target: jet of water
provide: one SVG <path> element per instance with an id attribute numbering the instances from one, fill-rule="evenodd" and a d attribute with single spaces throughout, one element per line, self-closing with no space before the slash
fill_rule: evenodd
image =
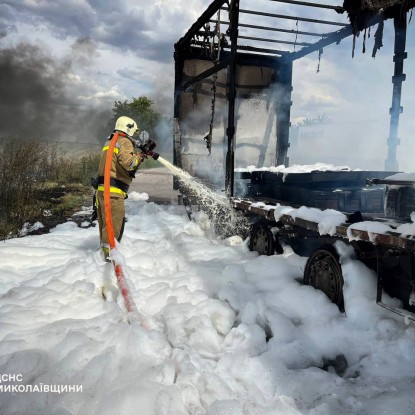
<path id="1" fill-rule="evenodd" d="M 214 232 L 221 237 L 229 237 L 236 234 L 246 238 L 249 228 L 249 223 L 242 213 L 235 210 L 228 199 L 222 194 L 215 191 L 187 172 L 175 166 L 161 156 L 157 159 L 174 174 L 181 181 L 181 190 L 189 199 L 192 205 L 196 205 L 208 215 L 212 223 Z"/>

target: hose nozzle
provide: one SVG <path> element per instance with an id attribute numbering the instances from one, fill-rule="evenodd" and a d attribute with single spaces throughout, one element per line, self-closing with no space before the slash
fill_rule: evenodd
<path id="1" fill-rule="evenodd" d="M 155 152 L 154 150 L 156 146 L 156 143 L 149 139 L 142 143 L 137 146 L 141 151 L 144 155 L 146 157 L 152 157 L 156 161 L 159 157 L 159 153 Z"/>

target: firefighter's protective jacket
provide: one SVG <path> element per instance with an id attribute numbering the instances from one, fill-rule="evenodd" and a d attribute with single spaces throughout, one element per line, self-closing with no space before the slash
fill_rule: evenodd
<path id="1" fill-rule="evenodd" d="M 119 181 L 128 186 L 132 183 L 133 174 L 141 162 L 141 158 L 134 153 L 134 148 L 132 143 L 126 136 L 119 135 L 118 140 L 114 149 L 110 174 L 110 177 Z M 103 177 L 104 173 L 107 154 L 112 136 L 111 136 L 104 146 L 102 152 L 98 172 L 98 176 Z M 116 187 L 111 185 L 111 194 L 117 194 L 126 198 L 126 192 L 122 191 L 118 191 Z M 102 190 L 100 185 L 97 190 Z"/>

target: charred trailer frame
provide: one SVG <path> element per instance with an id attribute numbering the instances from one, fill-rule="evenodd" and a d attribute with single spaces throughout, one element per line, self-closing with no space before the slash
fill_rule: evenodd
<path id="1" fill-rule="evenodd" d="M 338 306 L 340 310 L 344 312 L 343 279 L 338 253 L 334 247 L 335 242 L 341 241 L 353 247 L 356 258 L 376 273 L 378 280 L 376 295 L 376 301 L 378 305 L 404 317 L 409 321 L 415 321 L 415 239 L 404 234 L 392 231 L 384 233 L 371 232 L 352 227 L 354 223 L 373 220 L 372 216 L 358 213 L 348 214 L 345 222 L 337 226 L 333 234 L 327 235 L 321 234 L 318 223 L 310 219 L 305 219 L 289 214 L 280 215 L 277 221 L 274 214 L 276 207 L 273 200 L 266 204 L 240 199 L 233 199 L 233 206 L 238 209 L 253 217 L 255 221 L 251 231 L 249 246 L 250 250 L 266 255 L 279 254 L 283 252 L 283 247 L 286 243 L 299 255 L 309 257 L 304 272 L 304 283 L 321 290 Z M 390 295 L 401 300 L 403 307 L 392 305 L 384 301 L 383 296 L 384 290 Z M 393 221 L 383 222 L 393 225 Z M 415 185 L 414 181 L 406 184 Z"/>
<path id="2" fill-rule="evenodd" d="M 224 179 L 224 183 L 215 182 L 231 199 L 235 192 L 235 156 L 239 144 L 236 138 L 239 120 L 238 113 L 239 98 L 248 96 L 251 92 L 270 87 L 275 91 L 274 98 L 269 105 L 275 113 L 276 136 L 274 165 L 289 165 L 288 155 L 293 65 L 295 61 L 351 36 L 355 37 L 365 29 L 377 25 L 380 33 L 385 20 L 394 19 L 395 37 L 393 86 L 389 136 L 387 140 L 388 154 L 384 169 L 392 171 L 399 170 L 395 152 L 399 143 L 398 132 L 399 117 L 403 110 L 401 106 L 402 83 L 405 79 L 403 63 L 407 56 L 405 50 L 407 13 L 415 6 L 415 0 L 345 0 L 342 7 L 297 0 L 263 0 L 279 5 L 284 3 L 317 11 L 333 11 L 333 20 L 326 20 L 296 15 L 279 14 L 242 8 L 241 4 L 250 0 L 214 0 L 183 37 L 175 44 L 174 135 L 174 163 L 197 176 L 198 160 L 190 167 L 184 149 L 189 143 L 184 132 L 187 127 L 185 118 L 189 109 L 198 105 L 198 101 L 202 96 L 212 99 L 210 132 L 204 137 L 209 153 L 215 144 L 212 140 L 212 126 L 215 112 L 223 115 L 222 141 L 215 142 L 223 149 L 223 174 L 218 174 L 220 180 Z M 263 254 L 272 254 L 281 249 L 271 229 L 279 226 L 282 234 L 292 241 L 293 235 L 306 244 L 309 251 L 314 243 L 322 245 L 311 253 L 305 280 L 326 292 L 330 298 L 341 306 L 338 293 L 333 298 L 329 292 L 334 287 L 325 282 L 321 288 L 316 280 L 327 274 L 315 273 L 315 264 L 322 267 L 328 266 L 334 274 L 338 273 L 338 259 L 330 247 L 336 239 L 345 240 L 348 225 L 343 226 L 335 237 L 321 237 L 316 231 L 315 224 L 303 222 L 292 223 L 292 218 L 285 218 L 277 224 L 269 214 L 272 210 L 259 210 L 251 206 L 253 201 L 235 200 L 235 207 L 262 219 L 255 224 L 251 233 L 251 247 Z M 368 233 L 363 232 L 359 236 L 363 242 L 353 243 L 358 258 L 378 273 L 378 303 L 388 308 L 382 301 L 382 287 L 390 285 L 393 292 L 396 285 L 387 278 L 387 273 L 399 268 L 405 282 L 415 287 L 414 255 L 415 246 L 400 235 L 378 236 L 374 243 Z M 294 30 L 278 25 L 275 21 L 308 22 L 323 30 Z M 251 144 L 260 151 L 259 160 L 263 163 L 265 159 L 265 147 L 269 144 L 270 133 L 268 124 L 262 145 Z M 267 25 L 254 22 L 244 22 L 241 16 L 272 18 L 273 24 Z M 261 71 L 263 82 L 259 85 L 251 85 L 249 73 L 256 70 Z M 414 310 L 407 299 L 403 299 L 412 313 L 393 307 L 393 311 L 415 320 Z M 270 33 L 295 35 L 293 41 L 271 38 L 265 34 Z M 258 42 L 282 45 L 282 48 L 266 48 L 257 46 Z M 335 17 L 346 12 L 349 19 L 347 23 L 338 21 Z M 275 193 L 266 195 L 272 206 L 279 199 Z M 254 30 L 260 35 L 248 36 L 241 32 L 246 29 Z M 296 42 L 299 34 L 309 38 L 310 42 Z M 287 45 L 302 46 L 297 52 L 288 50 Z M 380 173 L 375 179 L 380 181 L 391 173 Z M 221 108 L 215 107 L 215 98 L 221 100 Z M 212 170 L 219 171 L 221 166 L 213 166 Z M 254 234 L 260 246 L 255 247 Z M 357 219 L 350 213 L 352 223 Z M 247 46 L 246 41 L 256 42 Z M 196 117 L 193 124 L 199 123 Z M 324 28 L 332 30 L 327 33 Z"/>
<path id="3" fill-rule="evenodd" d="M 223 89 L 227 106 L 227 119 L 224 134 L 226 138 L 226 169 L 224 186 L 228 197 L 234 196 L 234 166 L 236 142 L 235 134 L 238 122 L 235 118 L 237 91 L 245 86 L 241 84 L 241 68 L 271 68 L 273 72 L 271 84 L 276 87 L 275 102 L 277 130 L 275 165 L 290 165 L 288 156 L 293 63 L 301 58 L 351 36 L 356 36 L 362 31 L 375 25 L 383 26 L 383 22 L 388 19 L 394 19 L 395 35 L 395 45 L 392 105 L 390 109 L 390 130 L 388 140 L 388 156 L 385 162 L 385 169 L 391 171 L 399 170 L 396 155 L 396 149 L 399 144 L 398 131 L 399 117 L 403 110 L 401 106 L 401 97 L 402 83 L 405 79 L 403 71 L 403 63 L 407 56 L 405 49 L 407 12 L 415 6 L 415 0 L 400 1 L 396 0 L 345 0 L 343 7 L 296 0 L 263 0 L 275 3 L 286 3 L 313 10 L 332 10 L 335 16 L 346 12 L 351 22 L 346 24 L 341 22 L 242 9 L 240 7 L 241 0 L 214 0 L 207 9 L 188 31 L 175 45 L 174 57 L 175 61 L 174 110 L 175 129 L 174 142 L 174 163 L 183 168 L 181 153 L 182 147 L 180 126 L 184 115 L 180 105 L 184 95 L 192 93 L 202 84 L 222 71 L 226 71 L 226 80 Z M 280 28 L 276 22 L 274 26 L 268 26 L 240 23 L 240 19 L 242 15 L 266 17 L 278 22 L 284 21 L 309 22 L 324 28 L 341 28 L 330 32 L 297 31 Z M 245 36 L 240 34 L 241 29 L 255 30 L 259 33 L 290 33 L 296 36 L 301 35 L 320 40 L 313 43 L 281 40 L 277 40 L 269 37 Z M 265 42 L 282 44 L 286 49 L 268 49 L 240 44 L 246 41 Z M 205 61 L 205 70 L 185 71 L 186 63 Z M 303 46 L 300 50 L 292 52 L 287 49 L 287 45 Z M 222 19 L 223 13 L 227 13 L 227 17 Z M 215 28 L 211 30 L 211 24 L 216 24 Z"/>

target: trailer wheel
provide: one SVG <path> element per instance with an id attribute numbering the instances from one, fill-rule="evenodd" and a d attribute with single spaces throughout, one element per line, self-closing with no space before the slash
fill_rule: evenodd
<path id="1" fill-rule="evenodd" d="M 304 283 L 322 291 L 328 296 L 330 300 L 338 306 L 340 311 L 344 313 L 344 305 L 343 288 L 344 282 L 338 254 L 333 245 L 326 244 L 313 252 L 307 261 L 304 273 Z"/>
<path id="2" fill-rule="evenodd" d="M 261 221 L 254 224 L 250 232 L 249 250 L 258 252 L 261 255 L 265 255 L 269 256 L 274 254 L 276 250 L 277 253 L 281 253 L 284 251 L 279 243 L 275 238 L 268 224 Z"/>

